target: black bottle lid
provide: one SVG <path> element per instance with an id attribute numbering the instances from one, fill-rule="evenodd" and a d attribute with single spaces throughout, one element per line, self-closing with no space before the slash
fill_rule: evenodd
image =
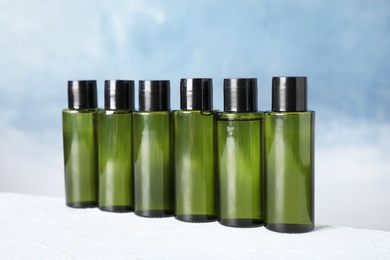
<path id="1" fill-rule="evenodd" d="M 134 80 L 105 80 L 105 109 L 118 110 L 134 110 Z"/>
<path id="2" fill-rule="evenodd" d="M 273 77 L 272 82 L 272 111 L 279 112 L 298 112 L 307 111 L 307 77 Z"/>
<path id="3" fill-rule="evenodd" d="M 68 81 L 68 105 L 69 109 L 90 109 L 97 108 L 97 95 L 96 80 L 75 80 L 73 81 Z"/>
<path id="4" fill-rule="evenodd" d="M 139 111 L 170 111 L 170 80 L 139 80 Z"/>
<path id="5" fill-rule="evenodd" d="M 181 79 L 180 84 L 180 108 L 183 110 L 200 110 L 207 111 L 212 110 L 213 106 L 213 97 L 212 78 L 193 78 L 191 79 Z"/>
<path id="6" fill-rule="evenodd" d="M 224 112 L 253 112 L 257 111 L 257 78 L 239 78 L 237 79 L 224 79 Z"/>

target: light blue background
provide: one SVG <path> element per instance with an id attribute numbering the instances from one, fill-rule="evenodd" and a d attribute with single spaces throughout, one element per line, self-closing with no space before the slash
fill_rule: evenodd
<path id="1" fill-rule="evenodd" d="M 103 106 L 103 81 L 107 79 L 171 79 L 172 109 L 179 109 L 179 79 L 185 77 L 210 77 L 214 79 L 214 107 L 222 110 L 222 78 L 257 77 L 259 87 L 259 110 L 270 109 L 272 76 L 303 75 L 309 78 L 309 108 L 317 112 L 316 133 L 316 223 L 386 230 L 390 231 L 390 165 L 388 153 L 390 146 L 390 61 L 390 2 L 386 0 L 345 0 L 341 1 L 307 0 L 287 1 L 283 0 L 201 1 L 122 1 L 80 1 L 72 0 L 44 1 L 0 0 L 0 191 L 59 196 L 64 194 L 63 182 L 61 110 L 67 106 L 67 81 L 73 79 L 94 79 L 98 80 L 99 106 Z"/>

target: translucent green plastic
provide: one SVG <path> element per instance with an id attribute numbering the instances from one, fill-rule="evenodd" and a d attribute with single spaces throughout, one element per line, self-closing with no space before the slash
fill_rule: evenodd
<path id="1" fill-rule="evenodd" d="M 219 195 L 219 222 L 224 225 L 235 227 L 251 227 L 258 226 L 263 224 L 262 200 L 262 161 L 263 155 L 262 151 L 263 119 L 263 112 L 243 113 L 230 113 L 224 112 L 217 115 L 217 139 L 218 161 Z"/>
<path id="2" fill-rule="evenodd" d="M 96 207 L 98 203 L 98 172 L 97 149 L 97 109 L 87 110 L 72 110 L 66 109 L 62 111 L 63 135 L 64 162 L 65 174 L 65 183 L 66 205 L 70 207 L 82 208 L 91 207 Z"/>
<path id="3" fill-rule="evenodd" d="M 132 145 L 132 112 L 127 110 L 100 110 L 99 113 L 99 189 L 99 208 L 104 211 L 121 212 L 131 211 L 134 209 L 133 196 L 133 178 Z"/>
<path id="4" fill-rule="evenodd" d="M 140 216 L 149 217 L 159 217 L 172 216 L 174 208 L 174 178 L 172 161 L 173 157 L 171 125 L 171 116 L 170 112 L 164 111 L 159 112 L 134 112 L 133 117 L 133 141 L 135 200 L 135 214 Z"/>
<path id="5" fill-rule="evenodd" d="M 266 228 L 277 232 L 294 233 L 306 232 L 314 229 L 314 120 L 315 116 L 314 112 L 309 111 L 307 112 L 265 112 L 265 161 L 266 165 L 265 176 L 265 199 L 266 207 L 265 218 Z"/>
<path id="6" fill-rule="evenodd" d="M 215 153 L 215 112 L 187 111 L 174 111 L 174 141 L 175 175 L 175 217 L 180 220 L 190 222 L 205 222 L 212 221 L 217 219 L 217 214 L 215 194 L 216 176 Z"/>

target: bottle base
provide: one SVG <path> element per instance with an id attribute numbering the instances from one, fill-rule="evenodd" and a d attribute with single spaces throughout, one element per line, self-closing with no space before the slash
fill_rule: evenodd
<path id="1" fill-rule="evenodd" d="M 258 227 L 263 225 L 263 221 L 262 220 L 254 219 L 220 219 L 219 222 L 222 225 L 230 227 L 245 228 Z"/>
<path id="2" fill-rule="evenodd" d="M 159 218 L 170 217 L 174 215 L 174 214 L 173 210 L 136 210 L 134 211 L 135 215 L 142 217 L 155 218 Z"/>
<path id="3" fill-rule="evenodd" d="M 66 206 L 73 208 L 94 208 L 98 206 L 98 203 L 94 201 L 88 201 L 86 202 L 68 202 L 67 201 Z"/>
<path id="4" fill-rule="evenodd" d="M 312 231 L 314 228 L 314 224 L 287 224 L 273 223 L 269 223 L 264 225 L 268 230 L 281 233 L 304 233 Z"/>
<path id="5" fill-rule="evenodd" d="M 197 223 L 212 222 L 217 221 L 217 216 L 211 215 L 176 215 L 175 218 L 176 219 L 180 221 L 186 222 Z"/>
<path id="6" fill-rule="evenodd" d="M 134 207 L 128 206 L 99 206 L 99 208 L 101 211 L 117 213 L 123 213 L 132 212 L 134 211 Z"/>

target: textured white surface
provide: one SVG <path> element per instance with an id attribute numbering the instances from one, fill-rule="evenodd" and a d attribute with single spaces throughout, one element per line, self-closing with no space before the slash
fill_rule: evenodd
<path id="1" fill-rule="evenodd" d="M 317 226 L 313 232 L 302 234 L 280 234 L 269 231 L 262 227 L 249 229 L 228 228 L 220 225 L 216 222 L 204 224 L 192 224 L 180 222 L 173 218 L 151 219 L 138 217 L 131 213 L 116 214 L 103 212 L 97 209 L 72 209 L 65 206 L 64 199 L 59 198 L 41 197 L 9 193 L 0 193 L 0 258 L 5 259 L 44 259 L 106 259 L 110 258 L 123 259 L 251 259 L 262 257 L 270 258 L 307 259 L 346 259 L 390 259 L 390 232 L 376 231 L 326 226 Z"/>

